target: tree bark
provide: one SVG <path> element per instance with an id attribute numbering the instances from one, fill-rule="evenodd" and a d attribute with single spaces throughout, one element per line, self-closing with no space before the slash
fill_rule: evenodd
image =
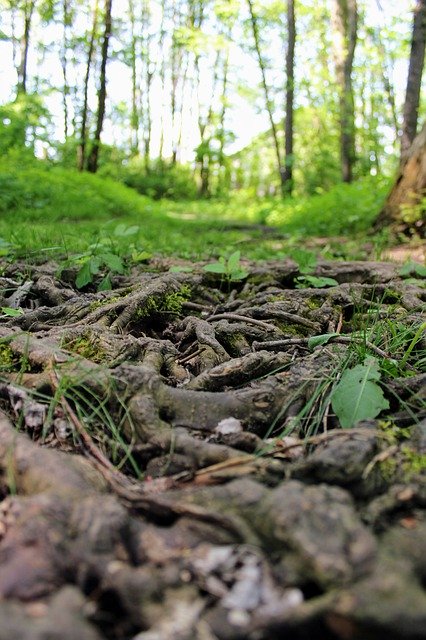
<path id="1" fill-rule="evenodd" d="M 18 78 L 17 93 L 18 95 L 27 93 L 27 77 L 28 55 L 30 35 L 32 18 L 36 2 L 32 0 L 24 3 L 23 12 L 24 10 L 24 31 L 21 37 L 20 47 L 21 51 L 20 62 L 17 70 L 18 74 Z"/>
<path id="2" fill-rule="evenodd" d="M 105 5 L 104 32 L 102 47 L 100 75 L 100 82 L 98 96 L 98 107 L 96 129 L 90 154 L 87 163 L 87 168 L 89 172 L 96 173 L 98 166 L 98 162 L 100 143 L 100 138 L 103 126 L 105 112 L 106 94 L 106 67 L 108 59 L 108 49 L 112 26 L 111 14 L 112 6 L 112 0 L 106 0 Z"/>
<path id="3" fill-rule="evenodd" d="M 414 13 L 410 58 L 403 115 L 403 122 L 401 140 L 401 160 L 403 160 L 408 153 L 416 135 L 422 76 L 425 54 L 426 30 L 426 0 L 417 0 Z"/>
<path id="4" fill-rule="evenodd" d="M 277 127 L 274 121 L 273 114 L 273 106 L 266 77 L 266 68 L 262 52 L 259 34 L 258 21 L 254 9 L 252 0 L 247 0 L 249 10 L 255 49 L 261 74 L 263 91 L 264 91 L 266 107 L 271 127 L 271 131 L 273 139 L 275 153 L 281 188 L 283 195 L 285 194 L 284 182 L 285 168 L 283 164 L 282 154 L 279 140 Z"/>
<path id="5" fill-rule="evenodd" d="M 351 182 L 353 178 L 353 167 L 355 160 L 355 135 L 354 112 L 354 100 L 351 74 L 357 37 L 357 25 L 358 21 L 357 0 L 333 0 L 332 23 L 335 34 L 333 45 L 333 53 L 339 90 L 340 150 L 342 178 L 344 182 Z"/>
<path id="6" fill-rule="evenodd" d="M 413 218 L 412 225 L 417 233 L 424 234 L 424 229 L 426 214 L 425 207 L 421 210 L 421 200 L 425 198 L 426 192 L 426 121 L 422 129 L 415 139 L 400 166 L 398 175 L 384 206 L 377 219 L 374 227 L 376 231 L 392 224 L 403 222 L 401 214 L 404 207 L 420 207 Z"/>
<path id="7" fill-rule="evenodd" d="M 61 64 L 63 80 L 63 93 L 62 98 L 63 104 L 64 126 L 64 136 L 65 142 L 68 138 L 69 132 L 69 121 L 68 98 L 70 90 L 68 81 L 67 64 L 68 38 L 68 29 L 71 23 L 70 13 L 69 0 L 63 0 L 62 4 L 63 34 L 63 38 L 61 50 Z"/>
<path id="8" fill-rule="evenodd" d="M 293 188 L 293 120 L 294 98 L 294 61 L 296 34 L 295 15 L 294 0 L 288 0 L 287 5 L 287 36 L 288 40 L 286 56 L 286 99 L 285 122 L 285 165 L 283 177 L 283 190 L 286 194 L 291 195 Z"/>
<path id="9" fill-rule="evenodd" d="M 96 0 L 93 12 L 93 17 L 92 28 L 89 45 L 87 56 L 86 69 L 84 84 L 84 90 L 83 105 L 81 119 L 80 141 L 77 148 L 77 167 L 79 171 L 83 171 L 84 169 L 87 140 L 88 99 L 88 92 L 90 75 L 95 45 L 98 19 L 98 1 Z"/>

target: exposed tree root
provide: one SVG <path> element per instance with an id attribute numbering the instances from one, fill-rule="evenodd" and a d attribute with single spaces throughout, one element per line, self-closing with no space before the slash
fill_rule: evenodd
<path id="1" fill-rule="evenodd" d="M 58 280 L 55 264 L 26 266 L 24 279 L 18 265 L 4 266 L 2 306 L 23 309 L 19 317 L 0 317 L 0 639 L 167 640 L 272 640 L 276 638 L 421 638 L 426 626 L 425 414 L 425 375 L 420 369 L 425 342 L 420 332 L 425 294 L 420 282 L 404 283 L 394 265 L 383 263 L 319 263 L 315 276 L 334 278 L 339 284 L 328 289 L 296 289 L 297 265 L 290 260 L 251 265 L 246 282 L 223 282 L 200 270 L 189 274 L 161 272 L 161 260 L 156 261 L 157 273 L 141 270 L 117 279 L 111 292 L 75 291 L 66 273 Z M 365 357 L 383 360 L 383 371 L 404 368 L 406 377 L 382 376 L 383 388 L 390 405 L 379 420 L 365 420 L 352 429 L 341 430 L 330 396 L 344 370 Z M 403 348 L 390 339 L 410 326 Z M 395 322 L 394 334 L 385 334 L 385 322 Z"/>

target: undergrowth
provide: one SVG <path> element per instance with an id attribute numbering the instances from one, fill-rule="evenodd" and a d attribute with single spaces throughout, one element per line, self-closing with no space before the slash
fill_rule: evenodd
<path id="1" fill-rule="evenodd" d="M 154 201 L 111 179 L 54 166 L 42 161 L 26 159 L 11 154 L 0 161 L 0 255 L 11 254 L 33 260 L 60 256 L 64 259 L 90 251 L 92 245 L 114 240 L 117 255 L 122 255 L 128 250 L 128 239 L 114 236 L 118 224 L 128 228 L 138 227 L 138 231 L 132 239 L 135 253 L 171 255 L 192 260 L 216 258 L 221 255 L 230 255 L 238 248 L 244 257 L 258 259 L 286 257 L 289 248 L 304 245 L 306 236 L 331 235 L 349 235 L 346 242 L 324 244 L 323 255 L 359 258 L 363 235 L 378 212 L 388 185 L 382 180 L 365 179 L 352 185 L 337 185 L 330 192 L 308 198 L 256 200 L 240 194 L 226 200 L 200 200 L 188 202 Z M 264 234 L 263 224 L 276 225 L 276 233 Z M 247 225 L 258 224 L 259 228 L 251 228 Z M 379 238 L 375 241 L 378 245 L 384 240 Z"/>

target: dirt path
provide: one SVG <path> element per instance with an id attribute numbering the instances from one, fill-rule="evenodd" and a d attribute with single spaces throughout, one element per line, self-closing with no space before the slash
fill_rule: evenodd
<path id="1" fill-rule="evenodd" d="M 425 336 L 416 332 L 424 320 L 425 289 L 415 274 L 399 275 L 400 267 L 391 263 L 323 262 L 317 265 L 314 278 L 334 278 L 338 284 L 327 288 L 295 288 L 298 266 L 290 260 L 246 265 L 249 276 L 233 283 L 196 268 L 190 273 L 170 273 L 166 262 L 159 261 L 114 280 L 112 291 L 79 293 L 73 286 L 75 272 L 66 272 L 58 279 L 55 265 L 5 265 L 0 280 L 2 308 L 23 308 L 23 315 L 0 317 L 0 639 L 269 640 L 282 637 L 327 639 L 424 638 L 426 626 L 426 475 Z M 332 394 L 344 371 L 367 356 L 381 362 L 380 384 L 388 407 L 375 419 L 363 419 L 352 428 L 342 429 L 332 405 Z"/>

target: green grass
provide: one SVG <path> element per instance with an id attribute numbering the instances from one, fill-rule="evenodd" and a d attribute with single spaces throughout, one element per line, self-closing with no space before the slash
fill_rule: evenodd
<path id="1" fill-rule="evenodd" d="M 0 161 L 0 237 L 13 248 L 13 254 L 31 259 L 38 255 L 58 258 L 85 251 L 100 239 L 113 238 L 115 249 L 119 255 L 125 256 L 129 245 L 128 237 L 118 238 L 113 235 L 118 224 L 139 225 L 138 234 L 131 239 L 137 250 L 195 260 L 227 255 L 239 248 L 243 257 L 258 259 L 288 256 L 288 248 L 304 242 L 302 237 L 350 234 L 354 249 L 359 245 L 359 239 L 370 226 L 383 200 L 387 187 L 383 182 L 374 184 L 369 180 L 351 185 L 339 185 L 328 193 L 303 200 L 267 200 L 259 201 L 238 196 L 228 201 L 196 201 L 188 202 L 154 201 L 113 180 L 49 165 L 48 163 L 11 156 Z M 276 225 L 285 238 L 269 237 L 262 232 L 231 228 L 234 222 L 245 224 L 256 223 Z M 335 250 L 331 243 L 328 249 L 331 256 Z"/>

